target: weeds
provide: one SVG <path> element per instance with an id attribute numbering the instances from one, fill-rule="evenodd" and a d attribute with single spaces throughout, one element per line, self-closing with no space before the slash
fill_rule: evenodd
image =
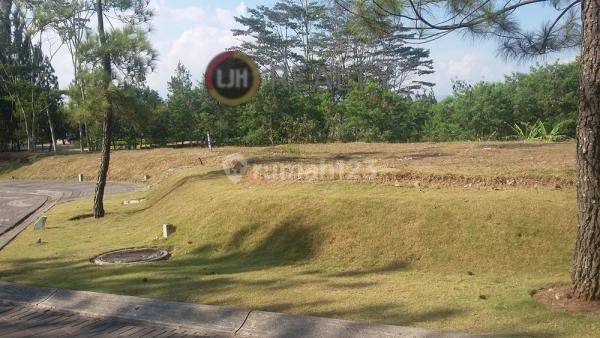
<path id="1" fill-rule="evenodd" d="M 567 139 L 566 135 L 562 134 L 562 128 L 567 124 L 571 122 L 571 120 L 565 120 L 555 124 L 551 130 L 548 130 L 542 121 L 538 120 L 535 124 L 530 124 L 525 122 L 517 123 L 510 126 L 515 133 L 516 138 L 520 140 L 533 141 L 555 142 Z"/>

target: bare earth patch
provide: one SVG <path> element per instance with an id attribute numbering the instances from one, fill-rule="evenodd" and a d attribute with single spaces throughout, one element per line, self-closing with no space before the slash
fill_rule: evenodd
<path id="1" fill-rule="evenodd" d="M 574 142 L 552 143 L 528 142 L 451 142 L 447 143 L 419 143 L 385 144 L 370 143 L 283 145 L 268 147 L 220 147 L 211 152 L 203 148 L 167 148 L 131 151 L 127 150 L 113 151 L 109 180 L 147 183 L 156 184 L 175 173 L 188 168 L 221 167 L 228 156 L 235 155 L 247 161 L 246 179 L 257 181 L 367 181 L 402 187 L 429 187 L 480 188 L 484 190 L 498 190 L 542 187 L 556 189 L 571 189 L 575 187 L 576 167 Z M 30 158 L 20 154 L 11 154 L 0 160 L 0 176 L 22 179 L 75 179 L 81 172 L 86 180 L 93 180 L 97 172 L 99 153 L 84 154 L 70 153 L 54 156 L 44 155 Z"/>
<path id="2" fill-rule="evenodd" d="M 586 301 L 574 298 L 571 293 L 570 285 L 563 285 L 540 290 L 533 296 L 536 300 L 548 308 L 558 310 L 566 311 L 570 313 L 585 314 L 600 315 L 600 301 Z"/>

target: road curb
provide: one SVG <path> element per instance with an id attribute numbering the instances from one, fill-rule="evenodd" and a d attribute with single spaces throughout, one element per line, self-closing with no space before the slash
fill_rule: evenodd
<path id="1" fill-rule="evenodd" d="M 34 220 L 36 215 L 37 215 L 41 209 L 42 213 L 47 211 L 55 205 L 55 201 L 51 200 L 49 196 L 45 196 L 45 201 L 38 206 L 38 207 L 27 214 L 20 219 L 8 230 L 0 235 L 0 250 L 1 250 L 19 235 L 22 231 L 26 229 L 29 224 Z"/>
<path id="2" fill-rule="evenodd" d="M 76 291 L 63 289 L 28 286 L 6 282 L 0 282 L 0 300 L 33 306 L 45 309 L 52 309 L 71 312 L 88 316 L 121 319 L 162 325 L 171 327 L 207 330 L 245 337 L 400 337 L 478 337 L 473 335 L 458 333 L 440 332 L 416 328 L 364 323 L 326 318 L 290 315 L 286 314 L 185 303 L 161 301 L 152 299 L 84 291 Z"/>
<path id="3" fill-rule="evenodd" d="M 2 192 L 6 192 L 44 196 L 47 200 L 36 208 L 36 209 L 24 216 L 9 229 L 0 235 L 0 251 L 7 245 L 32 223 L 41 214 L 51 209 L 54 205 L 83 198 L 93 193 L 93 189 L 86 191 L 78 191 L 71 189 L 61 189 L 56 186 L 44 189 L 44 185 L 51 184 L 75 184 L 82 185 L 82 182 L 46 181 L 16 180 L 5 181 L 7 180 L 0 180 L 0 184 L 5 183 L 14 183 L 22 185 L 41 184 L 41 189 L 32 188 L 27 191 L 27 187 L 17 186 L 0 187 Z M 109 181 L 106 190 L 106 194 L 124 193 L 141 190 L 144 186 L 138 184 L 128 183 L 122 183 Z M 92 187 L 89 183 L 87 187 Z M 115 191 L 111 191 L 114 187 Z"/>

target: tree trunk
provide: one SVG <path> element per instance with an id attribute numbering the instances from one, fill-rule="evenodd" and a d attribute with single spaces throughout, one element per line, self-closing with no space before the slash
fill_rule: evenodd
<path id="1" fill-rule="evenodd" d="M 50 132 L 51 139 L 52 145 L 52 150 L 55 154 L 56 152 L 56 142 L 53 125 L 51 118 L 51 117 L 48 106 L 47 108 L 46 106 L 46 112 L 48 120 Z"/>
<path id="2" fill-rule="evenodd" d="M 582 49 L 582 70 L 580 84 L 580 97 L 577 138 L 578 187 L 577 191 L 578 209 L 578 231 L 572 272 L 573 292 L 576 297 L 585 300 L 600 300 L 600 2 L 596 0 L 582 0 L 582 22 L 583 26 Z"/>
<path id="3" fill-rule="evenodd" d="M 10 13 L 11 13 L 12 0 L 0 0 L 0 46 L 3 50 L 7 50 L 9 45 L 10 45 L 11 27 Z M 9 57 L 3 53 L 0 53 L 1 54 L 6 57 Z"/>
<path id="4" fill-rule="evenodd" d="M 88 128 L 87 122 L 84 121 L 83 125 L 84 125 L 85 136 L 86 140 L 87 151 L 89 152 L 97 150 L 96 149 L 95 144 L 92 144 L 90 137 L 89 130 L 89 126 Z"/>
<path id="5" fill-rule="evenodd" d="M 33 76 L 32 74 L 31 83 L 32 88 L 31 91 L 31 104 L 32 118 L 31 131 L 32 147 L 32 151 L 36 153 L 36 137 L 35 133 L 36 121 L 36 113 L 34 103 L 34 81 Z"/>
<path id="6" fill-rule="evenodd" d="M 99 218 L 104 217 L 105 211 L 104 212 L 103 200 L 110 160 L 110 151 L 112 127 L 112 115 L 110 102 L 109 101 L 103 117 L 102 138 L 102 151 L 101 160 L 97 177 L 93 208 L 93 214 L 95 218 Z M 96 7 L 98 22 L 98 33 L 100 44 L 103 48 L 106 43 L 106 39 L 103 22 L 103 17 L 102 0 L 97 0 Z M 102 61 L 104 80 L 104 89 L 107 90 L 112 78 L 111 69 L 111 64 L 110 55 L 105 51 L 102 56 Z"/>
<path id="7" fill-rule="evenodd" d="M 27 148 L 28 152 L 32 152 L 31 143 L 32 137 L 31 139 L 30 133 L 27 116 L 23 107 L 21 106 L 23 105 L 19 105 L 23 118 L 25 124 L 25 128 L 27 140 Z"/>
<path id="8" fill-rule="evenodd" d="M 84 153 L 83 136 L 83 128 L 81 120 L 80 120 L 78 125 L 79 129 L 80 143 L 80 152 Z"/>

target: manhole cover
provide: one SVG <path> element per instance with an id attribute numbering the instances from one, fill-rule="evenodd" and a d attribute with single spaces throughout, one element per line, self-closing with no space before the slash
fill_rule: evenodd
<path id="1" fill-rule="evenodd" d="M 91 259 L 93 263 L 98 265 L 113 264 L 121 264 L 145 262 L 151 262 L 166 259 L 170 256 L 168 250 L 157 248 L 129 248 L 127 249 L 121 249 L 101 254 Z"/>

